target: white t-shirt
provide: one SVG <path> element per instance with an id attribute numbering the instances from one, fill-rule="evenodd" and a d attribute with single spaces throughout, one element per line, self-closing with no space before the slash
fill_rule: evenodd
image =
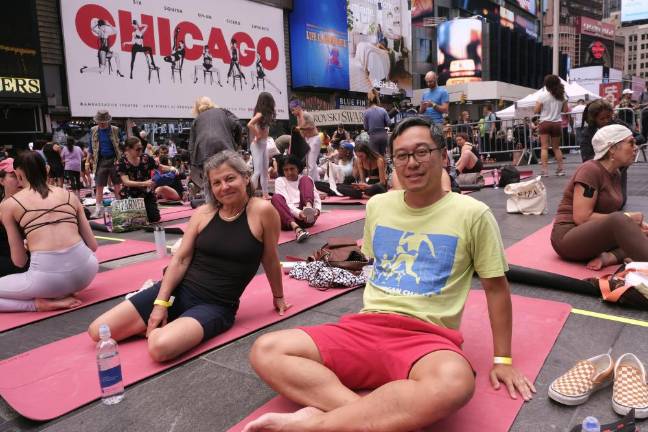
<path id="1" fill-rule="evenodd" d="M 585 107 L 585 105 L 577 105 L 571 110 L 574 121 L 574 128 L 581 128 L 582 126 L 583 115 Z"/>
<path id="2" fill-rule="evenodd" d="M 300 175 L 296 181 L 289 181 L 284 177 L 278 177 L 275 181 L 275 193 L 284 196 L 293 216 L 299 215 L 301 211 L 299 208 L 300 201 L 299 180 L 302 176 Z M 321 211 L 321 202 L 319 194 L 313 185 L 314 193 L 314 198 L 313 207 L 317 210 Z"/>
<path id="3" fill-rule="evenodd" d="M 541 122 L 545 121 L 552 122 L 561 122 L 561 114 L 564 102 L 553 97 L 549 92 L 545 90 L 538 99 L 538 102 L 542 103 L 542 109 L 540 115 L 539 121 Z"/>

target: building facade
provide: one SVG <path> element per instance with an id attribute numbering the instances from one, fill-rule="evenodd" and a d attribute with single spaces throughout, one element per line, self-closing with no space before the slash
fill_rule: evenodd
<path id="1" fill-rule="evenodd" d="M 626 74 L 643 78 L 648 78 L 648 24 L 621 27 L 620 31 L 625 40 L 625 50 L 624 57 L 625 68 L 623 69 Z"/>

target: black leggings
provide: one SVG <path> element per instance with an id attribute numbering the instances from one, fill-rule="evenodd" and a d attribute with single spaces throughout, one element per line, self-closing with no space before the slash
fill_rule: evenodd
<path id="1" fill-rule="evenodd" d="M 79 191 L 81 189 L 80 172 L 76 171 L 69 170 L 65 170 L 65 176 L 69 179 L 71 187 L 71 189 L 75 191 Z"/>
<path id="2" fill-rule="evenodd" d="M 612 252 L 620 262 L 625 258 L 630 258 L 634 261 L 648 262 L 648 238 L 641 230 L 639 226 L 622 212 L 615 212 L 602 219 L 592 220 L 577 226 L 566 224 L 555 224 L 552 231 L 551 240 L 554 249 L 564 260 L 584 262 L 594 258 L 605 252 Z"/>
<path id="3" fill-rule="evenodd" d="M 337 184 L 336 187 L 339 193 L 345 196 L 355 199 L 362 199 L 362 191 L 355 189 L 349 184 Z M 338 196 L 331 188 L 328 182 L 317 181 L 315 184 L 317 190 L 326 193 L 330 196 Z"/>
<path id="4" fill-rule="evenodd" d="M 154 223 L 159 222 L 161 218 L 160 213 L 158 206 L 156 197 L 154 193 L 148 193 L 143 197 L 144 199 L 147 216 L 149 223 Z"/>
<path id="5" fill-rule="evenodd" d="M 133 71 L 134 63 L 137 53 L 142 52 L 144 52 L 146 56 L 148 53 L 148 55 L 151 60 L 151 66 L 156 68 L 155 64 L 154 59 L 152 55 L 152 51 L 151 47 L 144 46 L 136 44 L 135 43 L 132 47 L 131 54 L 131 62 L 130 66 L 131 76 Z"/>

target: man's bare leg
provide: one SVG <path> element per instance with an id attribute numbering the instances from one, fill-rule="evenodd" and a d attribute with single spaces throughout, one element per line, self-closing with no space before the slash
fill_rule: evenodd
<path id="1" fill-rule="evenodd" d="M 270 333 L 262 336 L 256 340 L 251 350 L 250 357 L 251 364 L 259 376 L 278 393 L 301 405 L 315 407 L 324 411 L 329 411 L 351 403 L 359 399 L 358 395 L 343 385 L 334 373 L 323 365 L 317 346 L 307 333 L 298 329 L 292 329 Z"/>
<path id="2" fill-rule="evenodd" d="M 268 414 L 249 424 L 245 431 L 251 432 L 279 430 L 284 431 L 354 431 L 360 428 L 365 431 L 398 432 L 415 430 L 424 427 L 448 416 L 466 404 L 472 396 L 475 384 L 473 372 L 465 359 L 452 351 L 438 351 L 427 355 L 417 362 L 410 372 L 409 379 L 396 381 L 383 385 L 368 395 L 323 414 L 312 412 L 307 416 L 276 416 Z"/>

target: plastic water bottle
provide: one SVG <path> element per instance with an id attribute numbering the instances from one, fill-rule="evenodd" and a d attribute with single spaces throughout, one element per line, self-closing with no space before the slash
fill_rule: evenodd
<path id="1" fill-rule="evenodd" d="M 590 416 L 585 418 L 582 424 L 582 432 L 600 432 L 600 425 L 599 421 L 594 417 Z"/>
<path id="2" fill-rule="evenodd" d="M 108 230 L 112 232 L 112 208 L 110 205 L 106 207 L 104 207 L 104 211 L 103 215 L 104 219 L 104 224 Z"/>
<path id="3" fill-rule="evenodd" d="M 156 247 L 156 252 L 158 257 L 161 258 L 165 257 L 167 254 L 166 245 L 165 232 L 163 227 L 157 224 L 154 229 L 154 239 Z"/>
<path id="4" fill-rule="evenodd" d="M 110 328 L 105 324 L 101 324 L 99 331 L 100 340 L 97 344 L 97 362 L 102 398 L 102 402 L 107 405 L 113 405 L 119 403 L 124 397 L 124 390 L 121 367 L 117 343 L 111 337 Z"/>
<path id="5" fill-rule="evenodd" d="M 498 168 L 495 168 L 492 172 L 492 176 L 494 184 L 493 186 L 495 190 L 499 188 L 498 182 L 499 184 L 499 173 Z"/>

